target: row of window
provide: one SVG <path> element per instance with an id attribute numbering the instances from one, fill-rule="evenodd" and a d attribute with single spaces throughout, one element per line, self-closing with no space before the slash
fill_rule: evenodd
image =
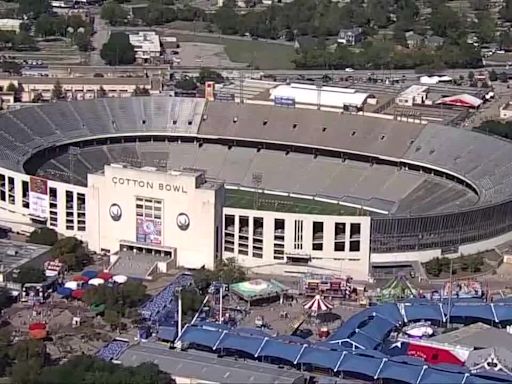
<path id="1" fill-rule="evenodd" d="M 86 231 L 86 199 L 84 193 L 65 190 L 65 196 L 66 230 L 84 232 Z M 0 201 L 5 202 L 11 205 L 16 205 L 16 183 L 14 177 L 0 174 Z M 49 195 L 48 200 L 48 226 L 55 228 L 59 226 L 58 203 L 58 193 L 56 187 L 49 187 L 48 192 Z M 26 209 L 30 209 L 30 190 L 29 181 L 25 180 L 21 180 L 22 203 L 22 207 Z"/>
<path id="2" fill-rule="evenodd" d="M 237 217 L 234 215 L 227 214 L 224 218 L 224 226 L 225 230 L 224 239 L 224 251 L 234 253 L 235 249 L 235 238 L 236 225 L 238 222 L 238 254 L 245 256 L 249 255 L 249 245 L 252 244 L 252 258 L 263 258 L 263 245 L 264 239 L 263 235 L 264 223 L 264 218 L 260 217 L 252 217 L 252 234 L 250 235 L 250 217 L 241 215 Z M 349 227 L 347 223 L 336 222 L 334 225 L 334 252 L 359 252 L 361 248 L 360 242 L 361 232 L 361 223 L 350 223 Z M 273 244 L 274 254 L 274 259 L 279 260 L 284 260 L 285 256 L 284 248 L 285 240 L 285 219 L 276 218 L 273 220 L 274 228 Z M 324 251 L 324 227 L 325 223 L 320 221 L 314 221 L 311 242 L 311 249 L 314 251 Z M 293 250 L 299 253 L 304 250 L 304 220 L 297 219 L 293 221 L 294 228 L 293 233 Z M 249 237 L 253 238 L 251 244 Z M 347 235 L 347 228 L 349 231 Z"/>

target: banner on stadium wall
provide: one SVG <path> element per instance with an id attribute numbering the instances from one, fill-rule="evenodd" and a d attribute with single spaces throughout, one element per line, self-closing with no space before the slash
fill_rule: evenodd
<path id="1" fill-rule="evenodd" d="M 295 99 L 294 97 L 282 96 L 275 96 L 274 99 L 274 105 L 279 106 L 291 107 L 295 107 Z"/>
<path id="2" fill-rule="evenodd" d="M 36 177 L 30 177 L 29 184 L 29 213 L 30 215 L 42 218 L 48 218 L 49 212 L 49 202 L 48 185 L 48 181 L 44 179 Z"/>
<path id="3" fill-rule="evenodd" d="M 215 95 L 215 100 L 217 101 L 221 101 L 234 102 L 235 100 L 235 94 L 233 93 L 220 92 L 216 92 Z"/>
<path id="4" fill-rule="evenodd" d="M 162 245 L 162 224 L 161 220 L 157 220 L 148 218 L 142 218 L 138 217 L 136 225 L 136 232 L 137 242 L 158 245 Z"/>
<path id="5" fill-rule="evenodd" d="M 214 101 L 215 99 L 214 90 L 215 92 L 215 82 L 210 81 L 206 81 L 208 82 L 205 82 L 205 99 L 208 101 Z"/>

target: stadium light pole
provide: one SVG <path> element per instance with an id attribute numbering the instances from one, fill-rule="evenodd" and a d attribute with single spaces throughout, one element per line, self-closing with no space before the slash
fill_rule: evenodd
<path id="1" fill-rule="evenodd" d="M 453 259 L 450 259 L 450 276 L 449 283 L 450 285 L 448 303 L 448 308 L 447 325 L 447 329 L 451 328 L 450 327 L 451 306 L 452 305 L 453 285 L 452 275 L 453 273 Z"/>

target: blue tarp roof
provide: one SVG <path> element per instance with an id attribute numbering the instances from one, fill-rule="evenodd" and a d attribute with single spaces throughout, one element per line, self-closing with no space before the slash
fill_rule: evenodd
<path id="1" fill-rule="evenodd" d="M 303 345 L 286 343 L 281 341 L 271 339 L 267 339 L 257 356 L 265 356 L 279 358 L 294 363 L 296 358 L 297 358 L 303 347 Z"/>
<path id="2" fill-rule="evenodd" d="M 398 355 L 400 356 L 395 356 L 390 358 L 389 360 L 394 362 L 401 363 L 405 363 L 409 365 L 423 366 L 426 365 L 425 361 L 420 358 L 406 355 Z"/>
<path id="3" fill-rule="evenodd" d="M 382 359 L 380 359 L 362 356 L 347 353 L 343 358 L 337 370 L 344 372 L 352 372 L 366 375 L 371 377 L 375 376 L 382 362 Z"/>
<path id="4" fill-rule="evenodd" d="M 460 304 L 456 305 L 453 305 L 450 314 L 451 317 L 470 317 L 488 320 L 493 321 L 495 320 L 494 314 L 489 304 Z M 448 307 L 446 304 L 445 312 L 448 313 Z"/>
<path id="5" fill-rule="evenodd" d="M 218 331 L 200 328 L 194 327 L 186 327 L 181 335 L 180 340 L 183 342 L 194 343 L 200 345 L 207 346 L 213 348 L 221 336 L 223 332 Z"/>
<path id="6" fill-rule="evenodd" d="M 430 304 L 404 305 L 404 309 L 405 315 L 407 321 L 430 320 L 443 321 L 443 315 L 439 304 L 432 303 Z"/>
<path id="7" fill-rule="evenodd" d="M 403 323 L 403 318 L 397 305 L 392 303 L 387 303 L 374 307 L 370 307 L 369 309 L 387 319 L 397 325 Z"/>
<path id="8" fill-rule="evenodd" d="M 379 316 L 374 316 L 376 317 L 367 323 L 364 327 L 360 328 L 360 331 L 376 340 L 383 341 L 385 337 L 395 326 L 395 325 L 386 319 Z"/>
<path id="9" fill-rule="evenodd" d="M 456 373 L 451 373 L 444 371 L 438 370 L 431 368 L 427 368 L 423 374 L 419 383 L 420 384 L 457 384 L 462 382 L 465 376 L 464 374 Z"/>
<path id="10" fill-rule="evenodd" d="M 204 321 L 206 322 L 202 322 L 195 324 L 199 327 L 208 329 L 221 330 L 230 330 L 231 328 L 227 325 L 219 323 Z"/>
<path id="11" fill-rule="evenodd" d="M 380 341 L 378 341 L 367 335 L 361 332 L 356 332 L 355 334 L 350 337 L 350 340 L 362 347 L 366 349 L 375 349 L 380 343 Z"/>
<path id="12" fill-rule="evenodd" d="M 496 317 L 498 321 L 504 321 L 504 322 L 512 320 L 512 306 L 510 305 L 497 303 L 493 304 L 494 310 L 496 314 Z"/>
<path id="13" fill-rule="evenodd" d="M 375 350 L 365 350 L 359 349 L 352 352 L 356 355 L 371 357 L 376 358 L 383 358 L 387 357 L 385 354 L 379 351 Z"/>
<path id="14" fill-rule="evenodd" d="M 240 335 L 229 333 L 225 333 L 218 344 L 216 349 L 224 348 L 228 349 L 232 349 L 245 352 L 252 355 L 256 354 L 262 344 L 264 339 L 260 337 L 248 336 Z"/>
<path id="15" fill-rule="evenodd" d="M 281 340 L 285 342 L 300 344 L 311 344 L 311 341 L 302 338 L 298 336 L 288 335 L 279 335 L 275 337 L 274 338 L 274 339 L 279 340 Z"/>
<path id="16" fill-rule="evenodd" d="M 423 366 L 413 365 L 409 365 L 401 363 L 390 361 L 386 361 L 383 365 L 381 369 L 378 374 L 378 378 L 404 381 L 413 384 L 415 384 L 420 375 L 423 370 Z"/>
<path id="17" fill-rule="evenodd" d="M 257 328 L 245 327 L 238 327 L 233 330 L 235 334 L 236 333 L 242 335 L 247 335 L 263 337 L 263 338 L 272 336 L 269 333 Z"/>
<path id="18" fill-rule="evenodd" d="M 335 369 L 340 359 L 344 352 L 336 351 L 332 351 L 326 350 L 310 347 L 306 347 L 303 351 L 298 360 L 298 363 L 309 364 L 319 367 Z"/>
<path id="19" fill-rule="evenodd" d="M 177 328 L 173 327 L 165 326 L 160 326 L 158 330 L 158 338 L 163 340 L 170 341 L 174 341 L 177 335 Z"/>
<path id="20" fill-rule="evenodd" d="M 333 333 L 327 340 L 330 341 L 346 339 L 359 327 L 361 323 L 365 322 L 372 314 L 371 308 L 368 308 L 358 313 L 346 320 L 344 324 L 335 331 Z"/>
<path id="21" fill-rule="evenodd" d="M 506 382 L 510 383 L 512 381 L 510 376 L 506 374 L 498 372 L 487 370 L 488 371 L 484 371 L 478 372 L 473 374 L 473 376 L 480 378 L 478 379 L 483 379 L 497 381 Z"/>

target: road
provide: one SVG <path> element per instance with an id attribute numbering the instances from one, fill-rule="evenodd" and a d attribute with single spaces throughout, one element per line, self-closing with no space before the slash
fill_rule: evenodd
<path id="1" fill-rule="evenodd" d="M 99 13 L 95 14 L 94 26 L 95 34 L 92 35 L 91 40 L 94 50 L 90 53 L 89 60 L 89 64 L 93 66 L 102 66 L 104 63 L 100 56 L 100 51 L 103 45 L 108 39 L 110 35 L 110 31 L 109 27 L 105 21 L 101 19 Z"/>

